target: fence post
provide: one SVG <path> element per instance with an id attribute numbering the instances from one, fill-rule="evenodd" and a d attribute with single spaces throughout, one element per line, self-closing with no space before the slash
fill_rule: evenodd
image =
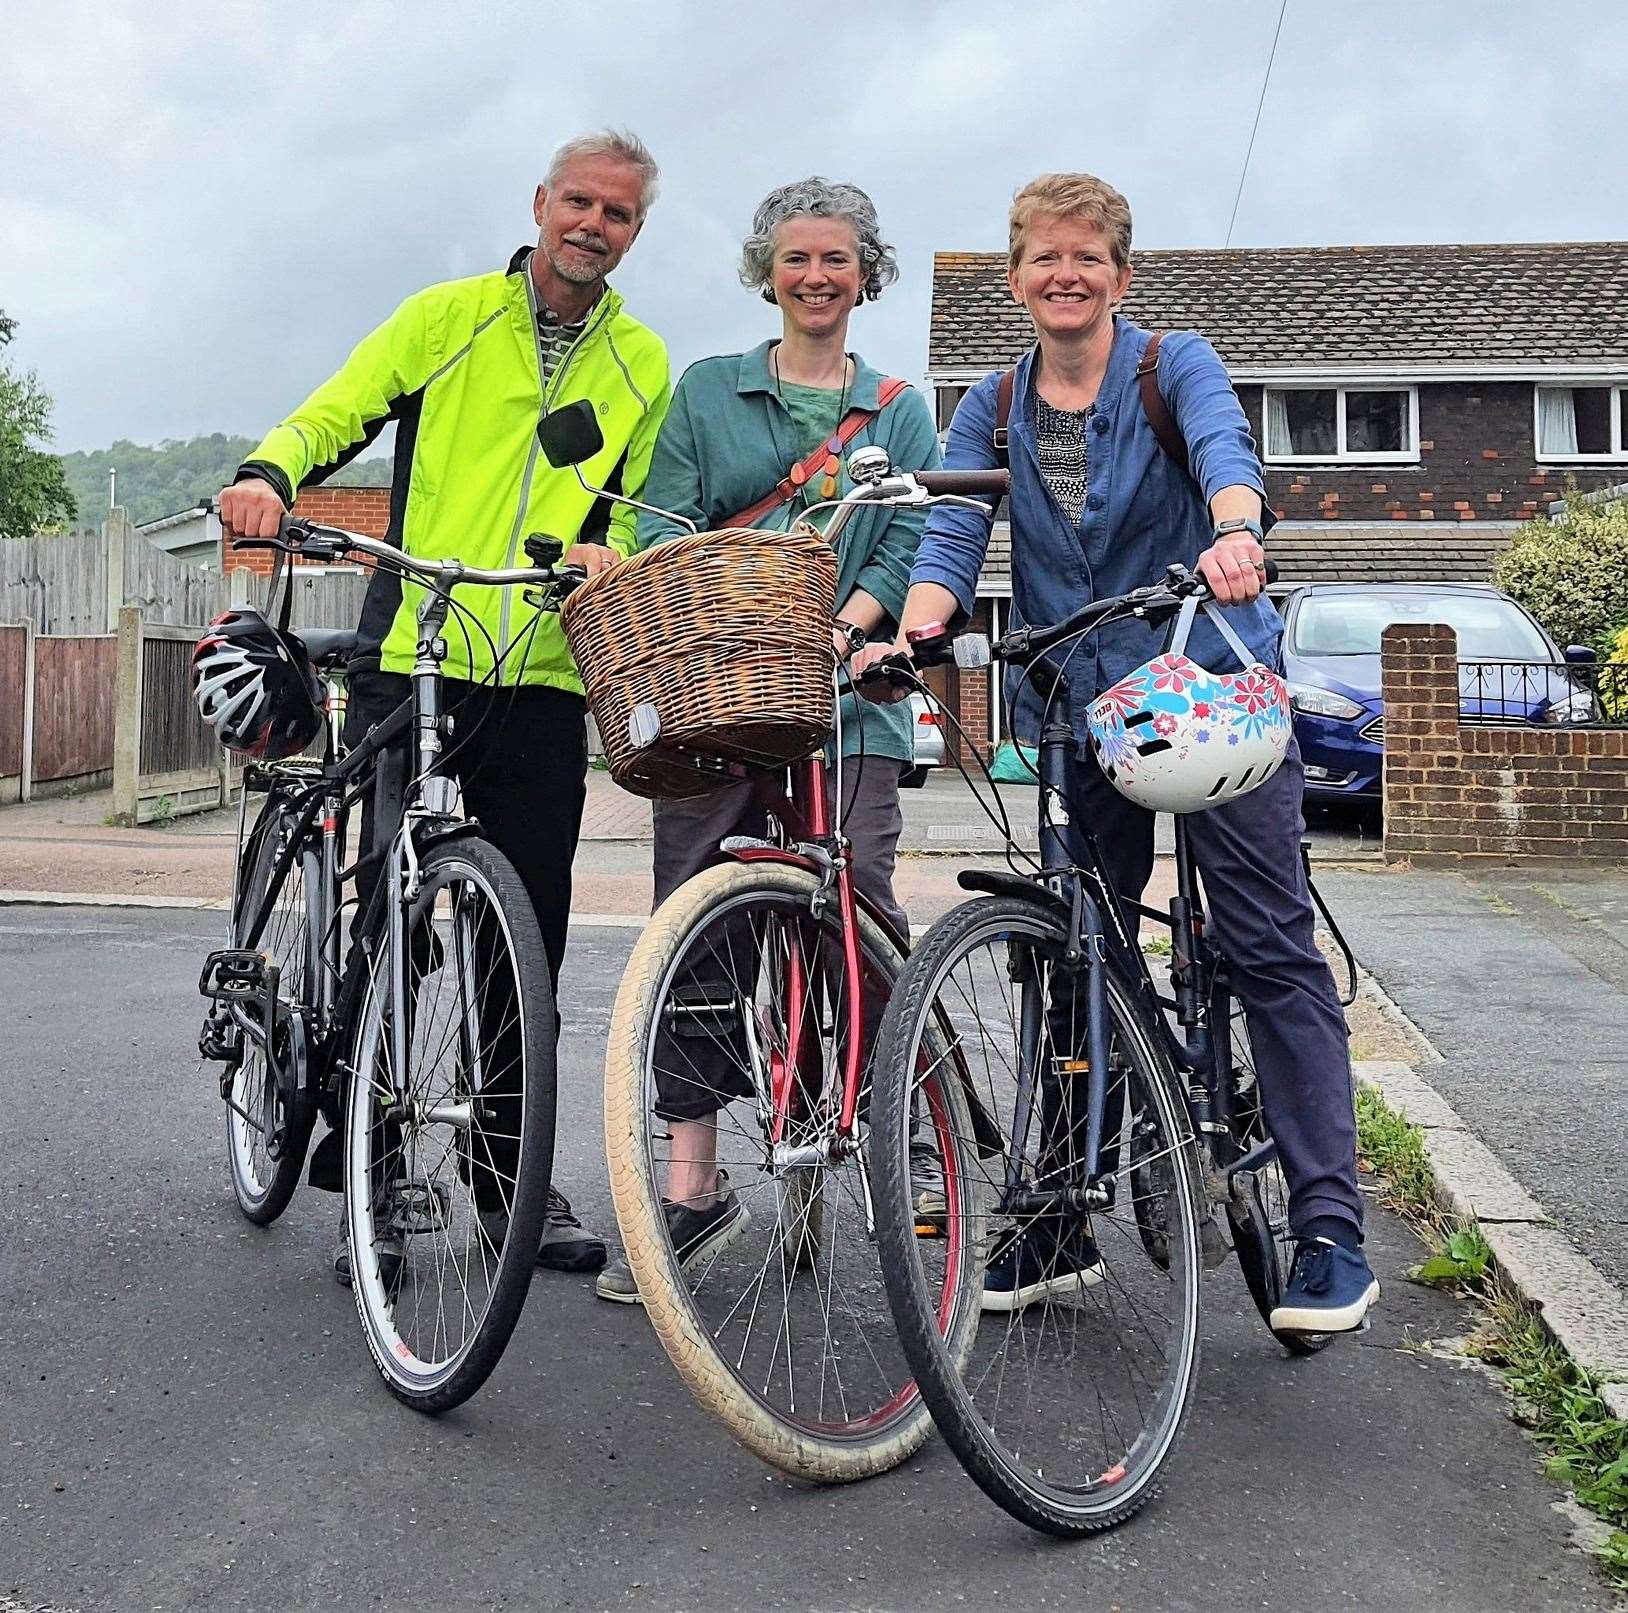
<path id="1" fill-rule="evenodd" d="M 33 771 L 36 648 L 37 626 L 32 616 L 24 616 L 22 623 L 24 634 L 21 761 L 20 765 L 19 800 L 26 803 L 32 799 Z"/>
<path id="2" fill-rule="evenodd" d="M 113 816 L 116 823 L 131 827 L 137 823 L 139 802 L 142 708 L 142 607 L 120 605 L 117 614 L 118 653 L 117 660 L 113 784 Z"/>
<path id="3" fill-rule="evenodd" d="M 104 546 L 106 587 L 105 608 L 105 631 L 112 633 L 119 631 L 120 612 L 126 601 L 126 573 L 125 556 L 126 538 L 134 530 L 125 507 L 113 506 L 101 528 Z"/>

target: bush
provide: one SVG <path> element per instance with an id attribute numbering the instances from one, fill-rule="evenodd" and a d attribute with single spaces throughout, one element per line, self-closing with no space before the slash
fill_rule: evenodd
<path id="1" fill-rule="evenodd" d="M 1494 568 L 1494 583 L 1532 612 L 1562 647 L 1573 643 L 1592 646 L 1604 657 L 1610 656 L 1616 635 L 1628 624 L 1628 499 L 1588 505 L 1572 497 L 1560 522 L 1536 521 L 1525 524 Z"/>

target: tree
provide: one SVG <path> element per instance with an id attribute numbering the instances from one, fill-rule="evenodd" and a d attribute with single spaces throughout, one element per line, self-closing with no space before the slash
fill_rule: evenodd
<path id="1" fill-rule="evenodd" d="M 51 438 L 50 418 L 52 402 L 31 370 L 16 370 L 0 359 L 0 538 L 25 537 L 72 521 L 78 507 L 68 488 L 61 459 L 43 449 Z M 17 322 L 0 311 L 0 352 L 13 339 Z"/>
<path id="2" fill-rule="evenodd" d="M 1575 643 L 1593 646 L 1603 657 L 1612 653 L 1617 634 L 1628 627 L 1628 499 L 1593 501 L 1568 495 L 1566 511 L 1559 521 L 1538 520 L 1520 527 L 1511 546 L 1494 566 L 1494 582 L 1532 612 L 1561 645 Z"/>

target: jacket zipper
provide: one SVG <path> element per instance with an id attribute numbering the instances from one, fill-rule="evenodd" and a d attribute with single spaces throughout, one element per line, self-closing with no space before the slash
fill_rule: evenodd
<path id="1" fill-rule="evenodd" d="M 571 344 L 548 380 L 543 378 L 541 337 L 538 330 L 535 288 L 527 262 L 524 273 L 527 308 L 540 389 L 543 395 L 542 414 L 548 414 L 570 364 L 609 314 L 609 288 L 602 294 L 600 305 L 580 336 Z M 539 447 L 534 429 L 532 434 L 520 495 L 507 552 L 506 567 L 512 568 L 515 564 L 521 529 L 524 524 Z M 493 671 L 499 687 L 504 681 L 499 667 L 509 648 L 512 589 L 505 588 L 502 593 L 496 663 Z"/>

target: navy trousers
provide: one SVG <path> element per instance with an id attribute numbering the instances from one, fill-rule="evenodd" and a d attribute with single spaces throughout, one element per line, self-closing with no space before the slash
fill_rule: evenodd
<path id="1" fill-rule="evenodd" d="M 1301 859 L 1303 769 L 1297 746 L 1292 745 L 1287 759 L 1267 783 L 1235 801 L 1187 816 L 1188 833 L 1207 901 L 1211 935 L 1231 966 L 1235 991 L 1244 1006 L 1266 1118 L 1276 1140 L 1290 1195 L 1290 1220 L 1298 1233 L 1314 1218 L 1334 1218 L 1362 1231 L 1364 1213 L 1356 1176 L 1356 1133 L 1347 1028 L 1331 973 L 1314 942 L 1314 912 Z M 1154 814 L 1126 799 L 1107 781 L 1089 750 L 1070 764 L 1068 786 L 1070 854 L 1083 865 L 1089 863 L 1081 826 L 1094 834 L 1107 874 L 1123 897 L 1140 901 L 1154 862 Z"/>

